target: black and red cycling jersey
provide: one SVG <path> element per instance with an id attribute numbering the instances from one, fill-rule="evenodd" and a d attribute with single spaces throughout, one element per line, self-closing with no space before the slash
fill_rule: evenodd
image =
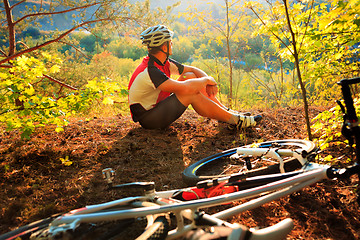
<path id="1" fill-rule="evenodd" d="M 137 67 L 133 74 L 131 78 L 128 86 L 129 92 L 129 100 L 130 110 L 134 121 L 137 122 L 140 117 L 147 111 L 151 109 L 159 102 L 163 100 L 168 97 L 172 93 L 161 91 L 158 87 L 164 82 L 169 79 L 171 75 L 179 75 L 184 71 L 184 66 L 172 59 L 167 60 L 163 65 L 158 59 L 151 55 L 149 55 L 143 59 L 142 63 Z"/>

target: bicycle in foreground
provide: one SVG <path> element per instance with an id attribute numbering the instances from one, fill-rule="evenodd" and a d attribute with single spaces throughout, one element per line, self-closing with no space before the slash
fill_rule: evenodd
<path id="1" fill-rule="evenodd" d="M 360 168 L 358 163 L 348 168 L 338 169 L 331 166 L 311 163 L 316 154 L 316 147 L 312 142 L 301 140 L 280 140 L 267 142 L 255 146 L 248 146 L 231 149 L 209 157 L 185 170 L 184 179 L 189 183 L 197 183 L 195 187 L 166 191 L 156 192 L 154 182 L 140 182 L 118 185 L 114 185 L 114 172 L 111 168 L 102 170 L 104 177 L 111 189 L 138 188 L 144 191 L 143 196 L 129 197 L 95 205 L 88 206 L 41 220 L 0 236 L 0 239 L 128 239 L 130 225 L 135 225 L 135 231 L 140 230 L 137 239 L 176 239 L 180 238 L 199 239 L 205 237 L 212 239 L 223 237 L 230 239 L 282 239 L 291 231 L 293 224 L 291 219 L 286 219 L 273 226 L 258 230 L 252 230 L 240 225 L 224 221 L 230 217 L 290 194 L 325 179 L 346 179 L 355 174 L 359 175 Z M 360 78 L 345 79 L 340 82 L 345 103 L 343 133 L 348 139 L 356 144 L 356 158 L 359 162 L 359 146 L 360 131 L 351 93 L 350 86 L 360 82 Z M 215 169 L 212 163 L 223 162 L 224 157 L 243 161 L 245 168 L 237 173 L 228 175 L 227 169 L 221 169 L 220 173 L 210 171 Z M 205 213 L 207 208 L 221 206 L 230 207 L 214 214 Z M 257 168 L 258 161 L 269 162 L 269 166 Z M 248 200 L 242 204 L 232 207 L 230 203 L 241 200 Z"/>

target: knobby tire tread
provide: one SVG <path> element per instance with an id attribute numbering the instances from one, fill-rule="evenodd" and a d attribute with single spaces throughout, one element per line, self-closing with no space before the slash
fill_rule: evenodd
<path id="1" fill-rule="evenodd" d="M 44 230 L 48 229 L 51 222 L 57 217 L 62 214 L 58 214 L 48 218 L 40 220 L 18 228 L 10 232 L 0 235 L 0 240 L 18 239 L 19 236 L 21 240 L 30 239 L 31 235 L 32 234 L 40 230 Z M 167 216 L 161 215 L 162 216 L 157 216 L 154 222 L 154 227 L 147 229 L 139 236 L 135 239 L 142 240 L 146 239 L 153 240 L 162 240 L 166 238 L 168 234 L 170 227 L 169 220 Z M 97 236 L 96 239 L 97 240 L 120 239 L 115 237 L 122 232 L 126 231 L 135 220 L 130 219 L 126 219 L 117 222 L 117 227 L 105 232 L 102 236 Z M 61 237 L 55 239 L 87 239 L 86 235 L 92 234 L 87 228 L 84 230 L 79 228 L 80 230 L 75 232 L 70 235 L 66 234 Z M 100 226 L 96 228 L 101 228 L 105 226 Z M 137 229 L 142 231 L 145 229 Z"/>

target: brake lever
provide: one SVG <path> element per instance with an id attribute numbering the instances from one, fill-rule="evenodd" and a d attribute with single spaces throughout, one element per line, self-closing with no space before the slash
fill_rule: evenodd
<path id="1" fill-rule="evenodd" d="M 343 104 L 340 102 L 342 101 L 336 100 L 336 102 L 340 107 L 343 114 L 346 114 L 345 108 Z"/>
<path id="2" fill-rule="evenodd" d="M 340 102 L 342 101 L 336 100 L 337 103 L 340 107 L 343 114 L 343 124 L 341 130 L 342 135 L 349 141 L 349 145 L 352 146 L 354 142 L 353 135 L 352 131 L 349 129 L 348 124 L 348 114 L 347 116 L 346 111 L 344 105 Z"/>
<path id="3" fill-rule="evenodd" d="M 113 185 L 113 181 L 115 177 L 115 171 L 111 168 L 107 168 L 102 170 L 102 174 L 104 179 L 107 183 L 109 187 L 109 188 L 114 189 L 114 188 L 127 189 L 140 189 L 146 192 L 151 192 L 155 191 L 155 183 L 153 182 L 136 182 L 128 183 L 117 185 Z"/>
<path id="4" fill-rule="evenodd" d="M 128 183 L 117 185 L 111 186 L 111 188 L 115 188 L 130 189 L 139 189 L 143 190 L 147 192 L 147 191 L 151 191 L 155 190 L 155 183 L 153 182 L 131 182 L 133 183 Z"/>

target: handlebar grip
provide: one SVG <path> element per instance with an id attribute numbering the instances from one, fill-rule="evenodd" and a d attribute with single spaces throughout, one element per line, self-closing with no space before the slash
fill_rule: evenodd
<path id="1" fill-rule="evenodd" d="M 360 77 L 357 77 L 353 78 L 345 79 L 339 80 L 341 81 L 337 84 L 344 85 L 346 84 L 347 85 L 353 84 L 360 83 Z"/>
<path id="2" fill-rule="evenodd" d="M 213 226 L 210 231 L 205 231 L 201 228 L 191 231 L 187 234 L 186 239 L 198 240 L 203 239 L 218 239 L 239 240 L 274 240 L 285 239 L 292 229 L 294 225 L 292 219 L 288 218 L 272 226 L 266 228 L 260 229 L 250 229 L 243 225 L 236 224 L 232 226 L 225 226 L 221 224 L 214 222 Z"/>
<path id="3" fill-rule="evenodd" d="M 265 228 L 257 230 L 252 230 L 252 229 L 245 231 L 244 232 L 244 228 L 240 226 L 239 228 L 234 229 L 228 238 L 228 240 L 236 240 L 243 239 L 243 236 L 248 237 L 245 239 L 252 240 L 274 240 L 285 239 L 288 234 L 289 234 L 293 227 L 294 226 L 293 221 L 291 218 L 287 218 L 276 224 L 272 226 Z M 246 231 L 250 231 L 250 235 L 248 232 Z"/>

